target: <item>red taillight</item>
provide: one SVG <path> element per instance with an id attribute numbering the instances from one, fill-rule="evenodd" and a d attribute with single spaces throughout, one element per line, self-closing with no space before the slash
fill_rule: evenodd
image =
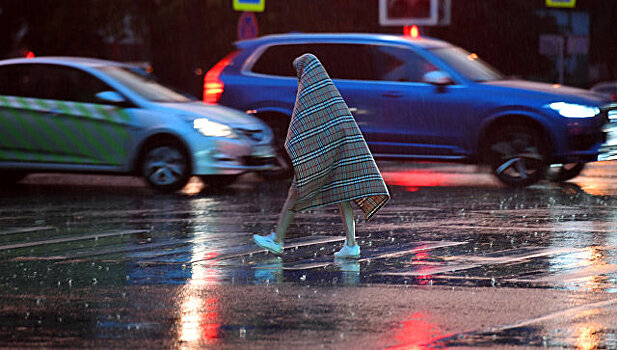
<path id="1" fill-rule="evenodd" d="M 419 39 L 420 37 L 420 33 L 419 28 L 417 25 L 414 25 L 410 26 L 405 26 L 404 29 L 404 36 L 414 39 Z"/>
<path id="2" fill-rule="evenodd" d="M 206 103 L 213 104 L 217 103 L 220 97 L 224 90 L 224 86 L 223 82 L 218 79 L 223 70 L 229 65 L 231 61 L 238 53 L 237 51 L 231 53 L 221 60 L 210 69 L 206 74 L 204 78 L 203 95 L 203 101 Z"/>

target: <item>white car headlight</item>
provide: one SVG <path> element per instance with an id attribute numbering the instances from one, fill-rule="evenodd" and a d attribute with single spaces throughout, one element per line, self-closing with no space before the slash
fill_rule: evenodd
<path id="1" fill-rule="evenodd" d="M 562 116 L 568 118 L 590 118 L 594 117 L 600 113 L 600 109 L 597 107 L 569 103 L 563 102 L 555 102 L 548 105 L 548 107 L 558 112 Z"/>
<path id="2" fill-rule="evenodd" d="M 193 126 L 195 130 L 199 131 L 202 135 L 206 136 L 217 137 L 224 137 L 235 138 L 236 136 L 232 129 L 228 126 L 217 122 L 211 121 L 205 118 L 198 118 L 193 121 Z"/>

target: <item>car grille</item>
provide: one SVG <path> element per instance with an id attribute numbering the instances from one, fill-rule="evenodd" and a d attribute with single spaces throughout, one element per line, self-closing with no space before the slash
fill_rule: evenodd
<path id="1" fill-rule="evenodd" d="M 255 130 L 249 129 L 239 128 L 234 129 L 240 134 L 247 137 L 252 140 L 258 142 L 262 141 L 264 139 L 265 135 L 264 131 L 260 129 Z"/>

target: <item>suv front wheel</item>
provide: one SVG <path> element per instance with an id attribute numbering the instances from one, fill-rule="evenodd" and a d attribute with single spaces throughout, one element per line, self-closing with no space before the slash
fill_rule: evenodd
<path id="1" fill-rule="evenodd" d="M 517 124 L 503 125 L 497 129 L 493 129 L 489 137 L 486 148 L 487 158 L 495 176 L 504 183 L 511 186 L 518 187 L 531 185 L 539 180 L 544 176 L 547 165 L 547 154 L 546 145 L 539 131 L 535 128 L 529 125 L 522 123 L 515 123 Z"/>

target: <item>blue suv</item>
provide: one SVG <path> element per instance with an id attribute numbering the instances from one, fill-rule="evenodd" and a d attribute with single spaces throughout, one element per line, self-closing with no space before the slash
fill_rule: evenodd
<path id="1" fill-rule="evenodd" d="M 606 137 L 602 127 L 607 121 L 608 110 L 617 108 L 607 97 L 582 89 L 506 78 L 475 55 L 441 40 L 377 34 L 292 34 L 272 35 L 236 43 L 237 49 L 219 62 L 206 74 L 204 84 L 204 102 L 216 103 L 249 112 L 266 122 L 273 130 L 280 147 L 284 139 L 296 97 L 297 79 L 292 63 L 295 58 L 307 52 L 312 53 L 320 59 L 347 103 L 376 159 L 449 161 L 490 165 L 495 175 L 504 183 L 514 186 L 530 185 L 545 177 L 553 181 L 565 181 L 578 175 L 586 162 L 596 161 Z"/>

